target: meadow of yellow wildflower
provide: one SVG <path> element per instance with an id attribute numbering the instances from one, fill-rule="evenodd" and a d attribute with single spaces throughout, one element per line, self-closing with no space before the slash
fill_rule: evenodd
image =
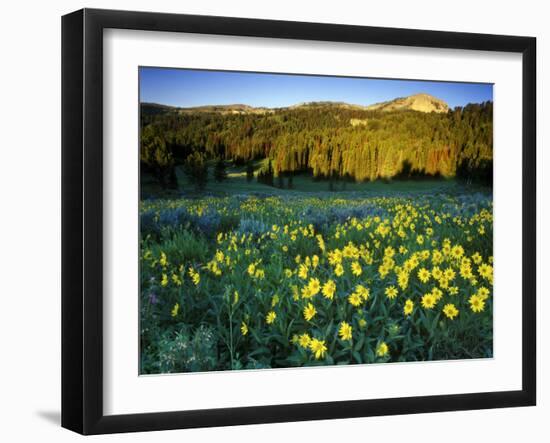
<path id="1" fill-rule="evenodd" d="M 153 373 L 247 369 L 481 358 L 492 357 L 493 218 L 491 193 L 458 189 L 447 192 L 391 193 L 375 196 L 354 192 L 315 194 L 295 191 L 279 195 L 242 194 L 143 200 L 140 209 L 141 242 L 140 251 L 140 280 L 141 373 Z"/>

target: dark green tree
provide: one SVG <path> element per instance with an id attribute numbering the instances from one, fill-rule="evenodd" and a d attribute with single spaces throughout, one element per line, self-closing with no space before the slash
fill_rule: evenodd
<path id="1" fill-rule="evenodd" d="M 268 159 L 268 162 L 267 167 L 265 166 L 261 169 L 257 175 L 257 181 L 260 183 L 270 186 L 274 186 L 274 173 L 272 165 L 271 159 Z"/>
<path id="2" fill-rule="evenodd" d="M 145 171 L 150 171 L 157 181 L 160 186 L 164 189 L 169 188 L 177 188 L 177 180 L 175 172 L 175 163 L 172 153 L 167 144 L 162 136 L 156 132 L 154 127 L 149 126 L 144 129 L 140 142 L 140 163 Z"/>
<path id="3" fill-rule="evenodd" d="M 188 179 L 189 183 L 193 185 L 196 191 L 204 190 L 206 186 L 208 179 L 208 170 L 207 163 L 203 154 L 197 151 L 188 156 L 184 164 L 184 172 Z"/>
<path id="4" fill-rule="evenodd" d="M 407 175 L 412 178 L 444 176 L 452 177 L 465 171 L 473 181 L 478 177 L 491 181 L 489 164 L 493 156 L 493 102 L 454 107 L 449 113 L 426 113 L 409 110 L 390 111 L 366 110 L 321 104 L 278 109 L 268 113 L 233 114 L 222 112 L 214 107 L 194 112 L 179 112 L 173 108 L 142 105 L 142 163 L 149 173 L 155 169 L 160 182 L 164 181 L 166 165 L 174 161 L 181 163 L 194 151 L 202 152 L 206 159 L 221 159 L 243 165 L 258 159 L 272 159 L 258 173 L 258 182 L 272 185 L 270 169 L 287 173 L 311 173 L 316 178 L 327 179 L 332 175 L 337 182 L 346 175 L 355 181 L 386 179 Z M 403 171 L 403 164 L 410 165 L 410 170 Z M 253 180 L 250 174 L 247 165 L 247 180 Z M 160 156 L 158 161 L 154 159 L 157 150 Z"/>
<path id="5" fill-rule="evenodd" d="M 294 174 L 291 172 L 289 173 L 288 174 L 288 178 L 287 185 L 288 189 L 293 189 L 294 187 L 293 182 L 293 178 Z"/>
<path id="6" fill-rule="evenodd" d="M 251 182 L 254 178 L 254 167 L 251 161 L 247 163 L 246 172 L 246 176 L 247 182 Z"/>
<path id="7" fill-rule="evenodd" d="M 284 178 L 282 173 L 279 173 L 277 177 L 277 187 L 281 189 L 284 189 Z"/>
<path id="8" fill-rule="evenodd" d="M 221 158 L 219 158 L 216 162 L 214 169 L 214 178 L 217 182 L 221 182 L 227 179 L 227 173 L 225 161 Z"/>

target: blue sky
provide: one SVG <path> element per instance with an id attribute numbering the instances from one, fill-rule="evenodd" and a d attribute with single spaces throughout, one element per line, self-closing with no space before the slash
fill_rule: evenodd
<path id="1" fill-rule="evenodd" d="M 282 107 L 310 101 L 340 101 L 354 104 L 367 105 L 419 93 L 428 93 L 447 102 L 450 107 L 462 106 L 468 103 L 477 103 L 493 99 L 493 88 L 491 84 L 464 83 L 358 78 L 252 73 L 140 67 L 140 101 L 183 107 L 220 104 L 244 104 L 257 107 Z"/>

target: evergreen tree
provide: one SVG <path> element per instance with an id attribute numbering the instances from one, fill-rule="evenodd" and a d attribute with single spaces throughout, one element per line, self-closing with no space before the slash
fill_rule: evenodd
<path id="1" fill-rule="evenodd" d="M 254 167 L 251 161 L 247 163 L 246 172 L 246 176 L 247 182 L 251 182 L 254 178 Z"/>
<path id="2" fill-rule="evenodd" d="M 277 187 L 281 189 L 285 188 L 284 187 L 284 179 L 282 173 L 279 173 L 278 177 L 277 178 Z"/>
<path id="3" fill-rule="evenodd" d="M 144 169 L 150 171 L 163 189 L 170 188 L 177 188 L 177 179 L 176 179 L 173 155 L 163 137 L 155 131 L 153 127 L 149 127 L 142 134 L 140 146 L 140 162 Z"/>
<path id="4" fill-rule="evenodd" d="M 293 173 L 291 172 L 289 173 L 288 174 L 288 178 L 287 185 L 288 189 L 294 189 L 293 180 Z"/>
<path id="5" fill-rule="evenodd" d="M 225 161 L 221 158 L 219 158 L 216 163 L 215 165 L 214 172 L 214 178 L 217 182 L 221 182 L 225 180 L 227 178 L 227 174 Z"/>
<path id="6" fill-rule="evenodd" d="M 257 181 L 260 183 L 270 186 L 274 186 L 274 174 L 271 161 L 269 158 L 267 167 L 264 166 L 259 172 L 257 175 Z"/>
<path id="7" fill-rule="evenodd" d="M 266 184 L 269 186 L 274 186 L 274 173 L 272 163 L 270 158 L 268 161 L 268 167 L 266 175 Z"/>
<path id="8" fill-rule="evenodd" d="M 142 127 L 141 162 L 145 171 L 154 173 L 160 182 L 165 182 L 171 163 L 182 163 L 192 152 L 199 151 L 208 159 L 219 158 L 239 164 L 248 164 L 255 159 L 271 159 L 258 181 L 271 184 L 269 168 L 287 173 L 308 172 L 319 178 L 328 178 L 333 173 L 335 180 L 347 175 L 356 181 L 372 180 L 400 176 L 404 162 L 410 164 L 410 177 L 439 176 L 451 177 L 469 169 L 469 177 L 489 177 L 486 164 L 493 158 L 493 103 L 487 102 L 458 107 L 447 113 L 425 113 L 414 111 L 373 111 L 325 105 L 280 109 L 264 114 L 228 114 L 215 111 L 206 111 L 181 113 L 165 108 L 154 108 L 146 113 L 142 105 L 141 121 Z M 247 180 L 252 180 L 251 166 L 247 165 Z M 467 167 L 458 171 L 463 162 Z"/>
<path id="9" fill-rule="evenodd" d="M 185 162 L 184 167 L 184 172 L 187 177 L 189 182 L 193 185 L 196 191 L 200 191 L 205 188 L 208 180 L 208 169 L 206 161 L 203 154 L 197 151 L 192 154 L 188 156 Z"/>

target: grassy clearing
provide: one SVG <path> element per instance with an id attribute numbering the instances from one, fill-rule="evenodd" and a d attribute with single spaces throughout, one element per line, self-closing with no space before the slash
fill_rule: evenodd
<path id="1" fill-rule="evenodd" d="M 245 167 L 230 166 L 227 170 L 228 178 L 221 182 L 216 182 L 212 176 L 212 167 L 209 171 L 209 180 L 203 193 L 197 194 L 193 191 L 193 186 L 189 184 L 181 168 L 176 168 L 179 187 L 177 191 L 162 191 L 155 181 L 146 175 L 142 177 L 142 194 L 146 197 L 165 197 L 172 198 L 184 195 L 222 195 L 255 193 L 282 196 L 300 193 L 315 193 L 322 196 L 359 194 L 368 196 L 426 193 L 434 193 L 461 194 L 467 192 L 491 193 L 491 189 L 475 185 L 466 186 L 455 179 L 396 180 L 386 181 L 378 180 L 371 182 L 347 182 L 334 180 L 332 191 L 327 180 L 314 180 L 311 175 L 305 174 L 295 175 L 293 181 L 293 189 L 288 189 L 288 179 L 284 179 L 284 188 L 273 187 L 258 183 L 255 179 L 249 182 L 247 181 Z M 261 166 L 261 162 L 256 162 L 256 170 Z M 277 186 L 277 178 L 274 182 Z"/>

